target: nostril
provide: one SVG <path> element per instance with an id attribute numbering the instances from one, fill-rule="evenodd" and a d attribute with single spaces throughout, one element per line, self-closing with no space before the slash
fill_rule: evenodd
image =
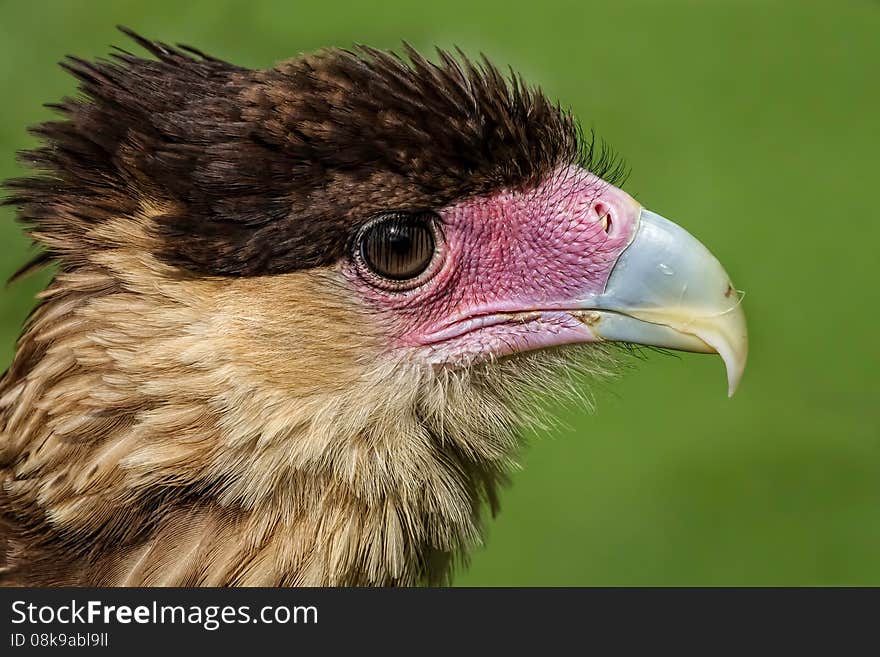
<path id="1" fill-rule="evenodd" d="M 606 234 L 610 233 L 612 226 L 611 207 L 605 203 L 600 201 L 594 204 L 593 208 L 593 212 L 597 220 Z"/>

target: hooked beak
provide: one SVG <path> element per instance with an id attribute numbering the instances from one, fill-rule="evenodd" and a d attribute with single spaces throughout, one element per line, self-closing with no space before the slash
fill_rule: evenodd
<path id="1" fill-rule="evenodd" d="M 577 316 L 599 340 L 627 342 L 693 352 L 718 353 L 726 364 L 729 396 L 733 395 L 743 373 L 747 358 L 748 345 L 746 324 L 740 297 L 720 263 L 703 244 L 681 227 L 655 213 L 641 208 L 631 242 L 622 252 L 613 268 L 603 293 L 580 300 Z"/>

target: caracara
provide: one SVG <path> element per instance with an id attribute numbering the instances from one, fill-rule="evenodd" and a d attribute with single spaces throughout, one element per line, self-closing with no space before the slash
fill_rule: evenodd
<path id="1" fill-rule="evenodd" d="M 366 47 L 322 50 L 261 71 L 238 67 L 184 46 L 174 48 L 130 34 L 151 59 L 121 51 L 94 63 L 71 57 L 62 65 L 78 79 L 80 95 L 54 106 L 62 118 L 34 128 L 43 145 L 22 155 L 33 174 L 7 183 L 7 199 L 44 253 L 31 267 L 54 262 L 55 276 L 23 330 L 13 362 L 0 383 L 0 582 L 9 585 L 403 585 L 443 583 L 481 537 L 482 511 L 497 508 L 497 492 L 517 454 L 517 429 L 534 416 L 532 398 L 570 388 L 573 374 L 602 375 L 634 344 L 721 354 L 732 393 L 746 361 L 746 329 L 738 295 L 718 261 L 688 232 L 645 208 L 619 188 L 620 167 L 579 130 L 571 115 L 516 76 L 506 77 L 487 61 L 439 51 L 433 63 L 406 46 L 404 57 Z"/>

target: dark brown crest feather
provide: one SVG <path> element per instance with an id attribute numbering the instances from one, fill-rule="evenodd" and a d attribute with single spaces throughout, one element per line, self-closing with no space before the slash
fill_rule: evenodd
<path id="1" fill-rule="evenodd" d="M 375 212 L 401 208 L 437 208 L 462 197 L 531 184 L 556 167 L 578 159 L 577 129 L 571 117 L 516 77 L 506 78 L 484 57 L 479 63 L 438 49 L 439 64 L 434 64 L 404 43 L 406 58 L 363 46 L 354 51 L 330 49 L 257 71 L 235 66 L 188 46 L 171 47 L 119 28 L 156 59 L 147 61 L 118 48 L 108 59 L 90 62 L 71 56 L 61 65 L 79 80 L 80 96 L 53 106 L 63 117 L 33 129 L 45 145 L 22 154 L 22 161 L 40 173 L 7 183 L 6 204 L 19 206 L 21 217 L 52 256 L 76 265 L 90 253 L 107 247 L 88 236 L 88 228 L 113 216 L 129 216 L 147 200 L 173 209 L 157 222 L 162 260 L 198 273 L 242 276 L 282 272 L 328 264 L 341 257 L 349 235 Z"/>

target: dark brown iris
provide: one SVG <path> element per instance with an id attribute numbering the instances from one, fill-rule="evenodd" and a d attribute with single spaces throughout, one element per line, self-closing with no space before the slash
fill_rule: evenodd
<path id="1" fill-rule="evenodd" d="M 431 263 L 436 247 L 431 215 L 425 214 L 392 213 L 380 217 L 367 226 L 361 237 L 360 248 L 363 261 L 375 274 L 394 281 L 402 281 L 415 278 L 425 271 Z"/>

